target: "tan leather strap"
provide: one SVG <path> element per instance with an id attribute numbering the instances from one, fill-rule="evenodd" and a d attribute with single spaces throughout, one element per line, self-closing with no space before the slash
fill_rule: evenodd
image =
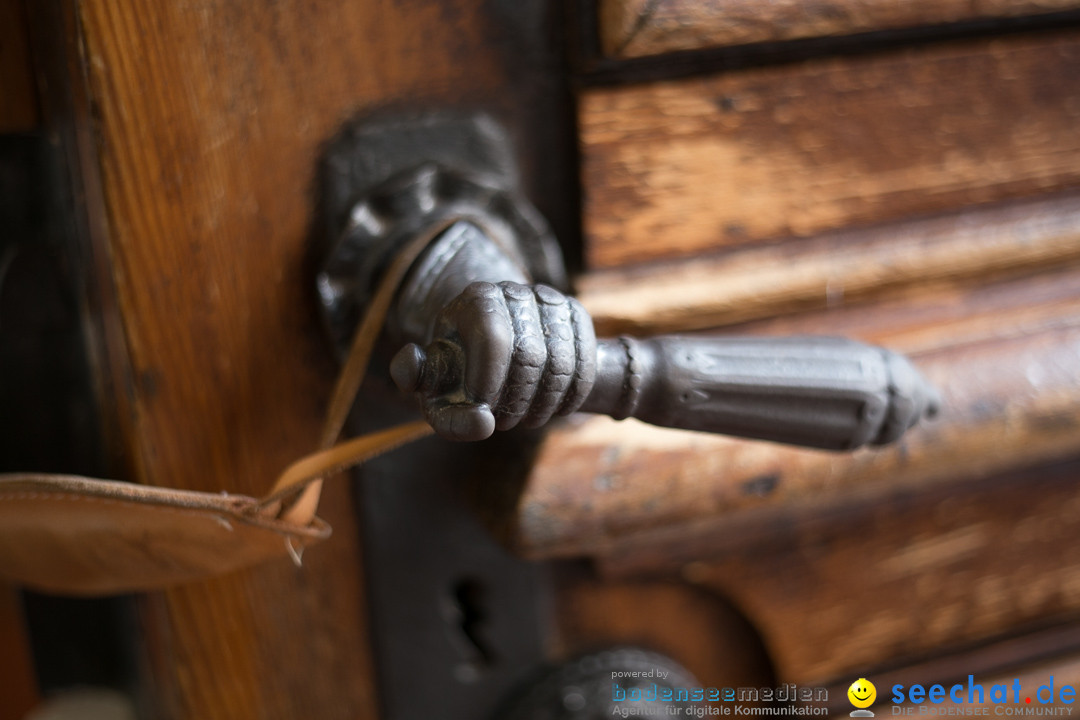
<path id="1" fill-rule="evenodd" d="M 279 477 L 273 489 L 259 501 L 260 514 L 269 514 L 267 509 L 277 505 L 290 496 L 295 496 L 300 489 L 321 486 L 320 478 L 340 472 L 398 447 L 431 434 L 432 428 L 423 420 L 395 426 L 385 430 L 367 434 L 336 445 L 326 450 L 308 455 L 290 465 Z M 313 518 L 297 518 L 288 511 L 278 513 L 279 518 L 293 525 L 305 527 Z M 295 503 L 288 510 L 295 510 Z"/>
<path id="2" fill-rule="evenodd" d="M 83 477 L 25 473 L 0 476 L 0 575 L 17 583 L 52 593 L 90 595 L 151 590 L 232 572 L 286 556 L 297 562 L 304 548 L 330 537 L 330 527 L 317 518 L 303 527 L 259 515 L 257 499 L 241 495 L 180 490 Z"/>
<path id="3" fill-rule="evenodd" d="M 383 276 L 358 328 L 332 394 L 320 438 L 320 447 L 324 449 L 333 445 L 339 436 L 364 378 L 375 343 L 383 327 L 392 302 L 409 269 L 425 248 L 454 221 L 447 220 L 412 239 L 400 250 Z M 278 510 L 270 501 L 266 507 L 268 512 L 276 512 L 280 518 L 294 524 L 305 525 L 314 518 L 321 493 L 322 479 L 327 475 L 348 468 L 399 445 L 433 432 L 425 423 L 408 424 L 408 439 L 369 454 L 373 448 L 366 444 L 345 444 L 335 453 L 319 453 L 303 458 L 285 471 L 278 479 L 270 493 L 272 497 L 288 498 L 290 489 L 297 489 L 300 494 Z M 294 471 L 299 466 L 306 468 L 304 473 Z M 348 449 L 353 449 L 358 454 L 349 456 Z"/>
<path id="4" fill-rule="evenodd" d="M 96 594 L 150 590 L 234 571 L 288 554 L 297 562 L 304 547 L 329 537 L 330 527 L 315 516 L 323 478 L 433 432 L 425 422 L 406 423 L 335 445 L 363 379 L 376 341 L 396 292 L 412 263 L 432 240 L 450 224 L 450 220 L 403 245 L 380 283 L 359 327 L 331 397 L 318 449 L 287 467 L 265 497 L 257 500 L 248 496 L 169 489 L 101 479 L 29 473 L 0 475 L 0 574 L 16 582 L 55 593 Z"/>

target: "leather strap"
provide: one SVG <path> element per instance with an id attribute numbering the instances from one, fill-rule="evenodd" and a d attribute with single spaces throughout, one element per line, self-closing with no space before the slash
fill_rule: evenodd
<path id="1" fill-rule="evenodd" d="M 336 442 L 346 421 L 367 370 L 371 354 L 395 295 L 409 269 L 425 248 L 454 221 L 446 220 L 414 238 L 400 250 L 383 276 L 358 328 L 332 394 L 320 438 L 320 448 L 328 448 Z M 286 497 L 288 488 L 297 488 L 300 494 L 278 511 L 281 518 L 292 523 L 302 525 L 308 523 L 315 515 L 321 493 L 322 477 L 364 461 L 392 448 L 387 446 L 371 455 L 358 454 L 352 459 L 343 451 L 331 457 L 321 452 L 303 459 L 289 468 L 277 481 L 269 495 Z M 433 432 L 425 423 L 410 424 L 409 441 Z M 322 457 L 332 463 L 323 468 L 315 461 L 315 457 Z M 311 469 L 306 473 L 291 472 L 302 463 Z M 272 504 L 268 504 L 267 511 L 277 510 Z M 357 452 L 366 452 L 358 447 Z"/>
<path id="2" fill-rule="evenodd" d="M 411 422 L 335 444 L 352 407 L 369 364 L 371 353 L 397 290 L 415 259 L 452 221 L 448 220 L 405 244 L 389 266 L 359 326 L 329 403 L 318 450 L 288 466 L 261 500 L 242 495 L 178 490 L 84 477 L 27 473 L 0 475 L 0 574 L 20 583 L 54 593 L 99 594 L 150 590 L 225 573 L 288 555 L 298 564 L 303 549 L 330 536 L 331 528 L 315 515 L 324 478 L 434 432 L 424 421 Z"/>

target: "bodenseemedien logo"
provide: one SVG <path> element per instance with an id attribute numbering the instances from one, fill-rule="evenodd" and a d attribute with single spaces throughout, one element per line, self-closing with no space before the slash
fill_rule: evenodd
<path id="1" fill-rule="evenodd" d="M 848 698 L 851 703 L 856 709 L 850 713 L 850 717 L 874 717 L 874 713 L 867 709 L 873 704 L 876 699 L 876 686 L 865 678 L 860 678 L 849 686 L 847 693 Z"/>
<path id="2" fill-rule="evenodd" d="M 787 683 L 775 688 L 739 687 L 681 687 L 650 680 L 654 677 L 664 680 L 661 676 L 638 672 L 613 671 L 612 686 L 609 706 L 612 715 L 623 717 L 640 716 L 688 717 L 697 718 L 720 716 L 771 716 L 828 717 L 828 689 L 823 687 L 800 687 L 793 683 Z M 633 675 L 628 682 L 623 675 Z"/>

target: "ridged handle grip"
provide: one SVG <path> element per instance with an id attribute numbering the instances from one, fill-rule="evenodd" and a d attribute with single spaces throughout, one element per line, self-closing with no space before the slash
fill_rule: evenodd
<path id="1" fill-rule="evenodd" d="M 599 341 L 597 351 L 597 380 L 581 410 L 620 418 L 631 417 L 660 426 L 732 435 L 835 450 L 850 450 L 867 444 L 880 445 L 894 441 L 922 418 L 936 414 L 939 404 L 937 393 L 905 357 L 887 350 L 847 339 L 814 337 L 778 338 L 705 338 L 672 336 L 640 340 L 626 337 Z"/>

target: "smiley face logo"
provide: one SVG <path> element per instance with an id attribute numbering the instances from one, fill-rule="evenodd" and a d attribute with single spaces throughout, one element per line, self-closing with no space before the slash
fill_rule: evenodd
<path id="1" fill-rule="evenodd" d="M 847 692 L 850 703 L 857 708 L 864 709 L 872 705 L 876 698 L 876 688 L 871 682 L 864 678 L 860 678 L 851 684 Z"/>

